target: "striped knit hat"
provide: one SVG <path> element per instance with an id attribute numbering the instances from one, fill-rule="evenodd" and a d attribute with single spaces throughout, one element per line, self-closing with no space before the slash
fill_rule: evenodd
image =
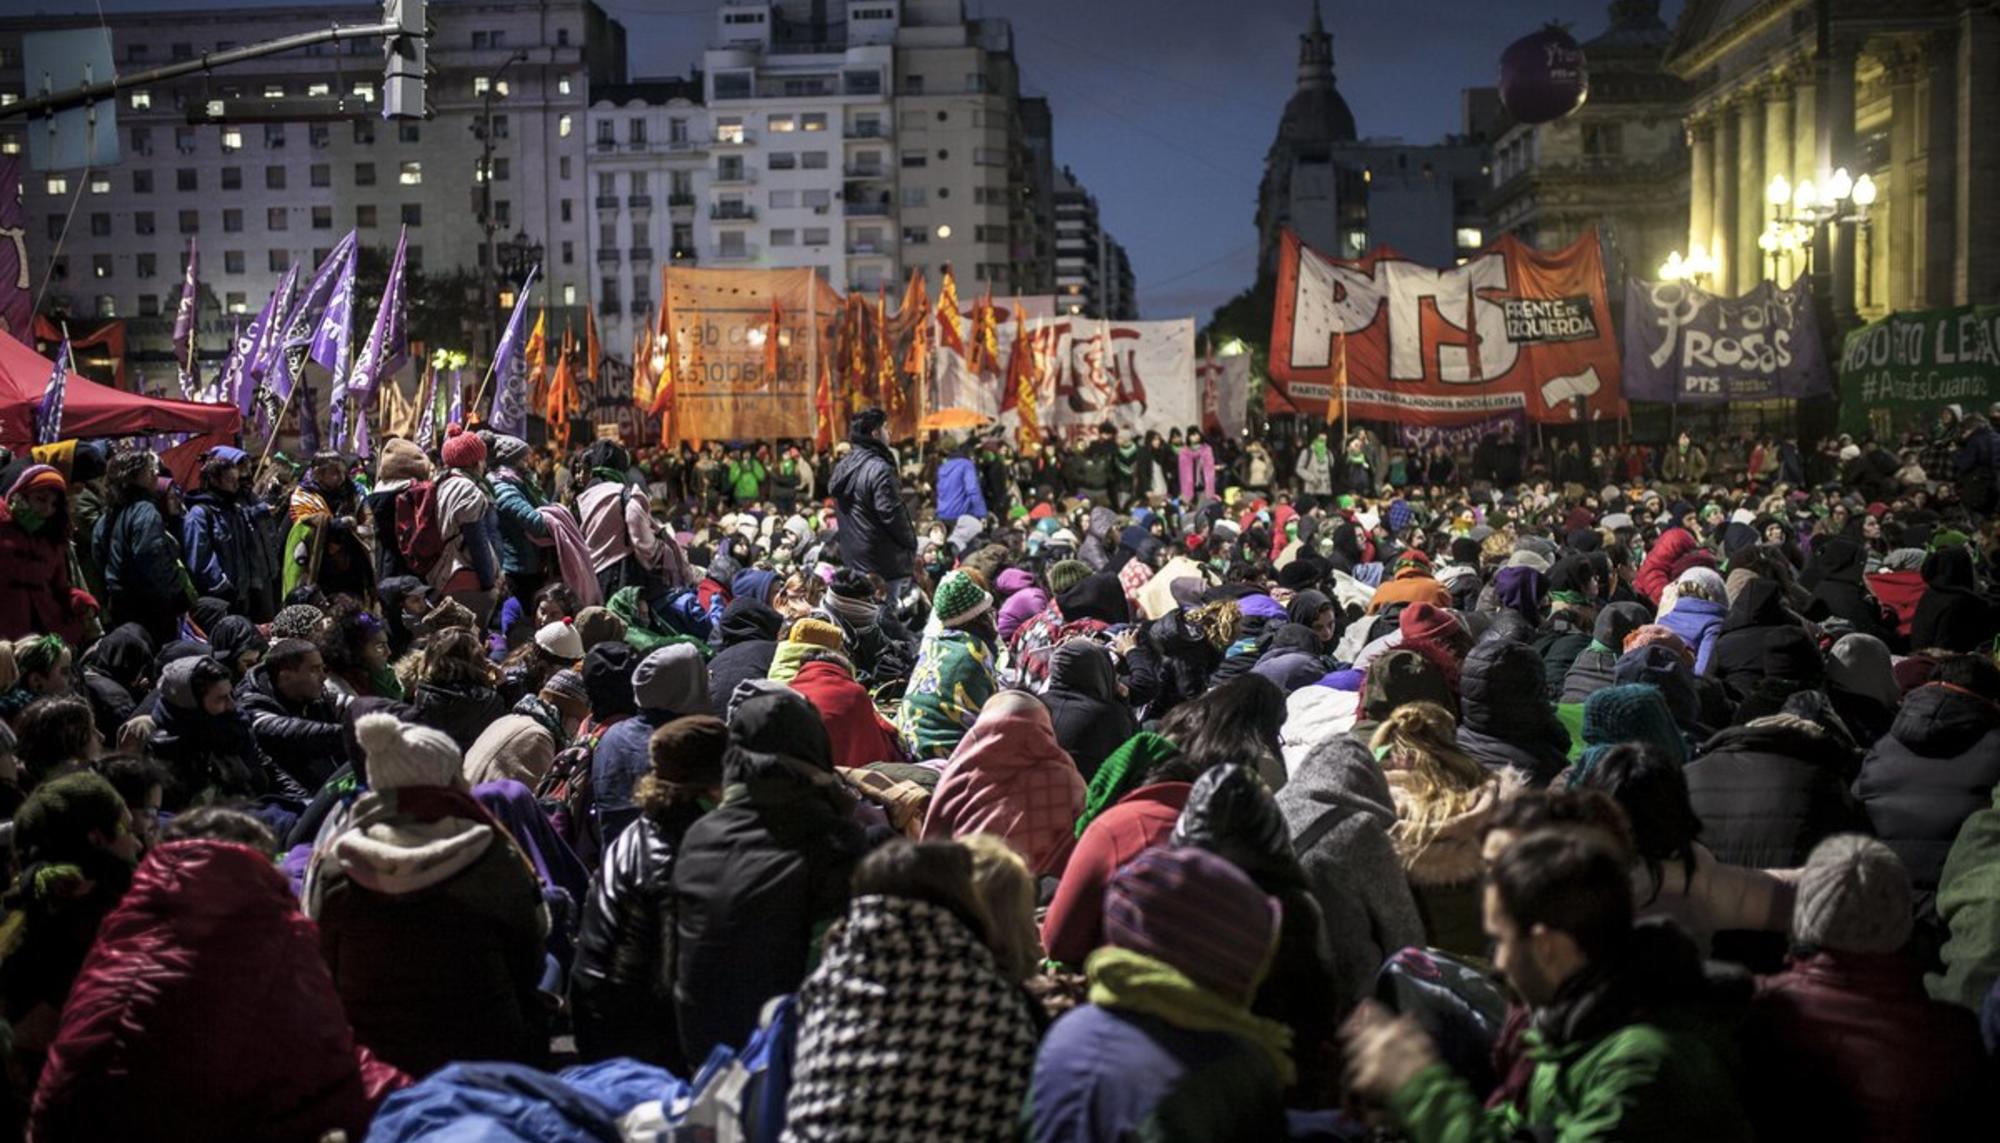
<path id="1" fill-rule="evenodd" d="M 1157 846 L 1144 852 L 1116 872 L 1107 888 L 1104 907 L 1105 936 L 1109 945 L 1157 958 L 1205 988 L 1231 1000 L 1247 1001 L 1265 974 L 1273 953 L 1282 910 L 1277 900 L 1264 894 L 1249 877 L 1226 859 L 1200 849 Z"/>
<path id="2" fill-rule="evenodd" d="M 1090 576 L 1092 572 L 1088 564 L 1078 560 L 1062 560 L 1051 565 L 1047 574 L 1049 585 L 1054 593 L 1060 595 Z"/>
<path id="3" fill-rule="evenodd" d="M 955 570 L 944 577 L 937 589 L 933 602 L 934 613 L 942 626 L 949 628 L 960 627 L 988 611 L 992 602 L 991 596 L 981 589 L 969 574 L 961 570 Z"/>

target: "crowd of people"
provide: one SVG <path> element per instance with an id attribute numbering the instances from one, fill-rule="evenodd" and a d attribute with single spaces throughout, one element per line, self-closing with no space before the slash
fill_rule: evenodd
<path id="1" fill-rule="evenodd" d="M 394 437 L 367 459 L 207 450 L 183 483 L 143 446 L 69 441 L 0 459 L 0 979 L 6 1130 L 35 1140 L 423 1138 L 506 1093 L 537 1107 L 494 1138 L 618 1137 L 718 1114 L 690 1085 L 759 1048 L 759 1097 L 727 1102 L 734 1139 L 1402 1139 L 1972 1138 L 2000 1037 L 2000 432 L 1957 407 L 1900 441 L 1833 439 L 1807 451 L 1777 437 L 1538 449 L 1502 430 L 1463 450 L 1298 425 L 1240 440 L 1102 429 L 1019 452 L 998 432 L 892 448 L 880 410 L 859 410 L 838 447 L 629 449 L 609 439 L 557 456 L 514 437 L 452 425 L 433 453 Z"/>

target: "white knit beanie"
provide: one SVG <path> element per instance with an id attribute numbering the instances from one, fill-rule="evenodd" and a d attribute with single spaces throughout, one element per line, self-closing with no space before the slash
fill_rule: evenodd
<path id="1" fill-rule="evenodd" d="M 371 713 L 356 721 L 356 735 L 364 753 L 369 788 L 379 790 L 413 787 L 464 787 L 462 752 L 448 735 L 432 728 L 406 723 L 387 713 Z"/>

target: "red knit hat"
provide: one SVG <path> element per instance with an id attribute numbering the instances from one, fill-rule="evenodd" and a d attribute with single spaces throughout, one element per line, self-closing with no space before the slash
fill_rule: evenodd
<path id="1" fill-rule="evenodd" d="M 444 462 L 448 467 L 466 469 L 485 463 L 487 456 L 486 444 L 476 435 L 465 431 L 461 425 L 454 423 L 448 426 L 446 438 L 441 451 Z"/>
<path id="2" fill-rule="evenodd" d="M 1398 626 L 1405 642 L 1420 641 L 1448 647 L 1463 635 L 1464 629 L 1453 613 L 1427 602 L 1417 602 L 1404 608 L 1398 618 Z"/>

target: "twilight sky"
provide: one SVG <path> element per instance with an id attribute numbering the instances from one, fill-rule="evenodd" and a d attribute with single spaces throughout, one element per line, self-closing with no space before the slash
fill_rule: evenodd
<path id="1" fill-rule="evenodd" d="M 969 14 L 1011 18 L 1025 91 L 1049 96 L 1054 111 L 1056 154 L 1097 197 L 1104 225 L 1131 252 L 1144 317 L 1206 316 L 1214 307 L 1251 283 L 1255 265 L 1254 212 L 1263 159 L 1294 83 L 1298 40 L 1309 19 L 1311 0 L 966 0 Z M 1324 19 L 1334 38 L 1336 78 L 1363 134 L 1428 143 L 1458 129 L 1460 89 L 1494 83 L 1504 45 L 1551 20 L 1565 22 L 1580 41 L 1607 26 L 1610 0 L 1324 0 Z M 714 25 L 712 0 L 597 0 L 627 27 L 632 76 L 684 74 L 697 63 Z M 107 12 L 235 5 L 225 0 L 101 0 Z M 1663 16 L 1671 23 L 1681 7 L 1680 0 L 1663 0 Z M 67 11 L 80 5 L 43 0 L 37 7 Z"/>

